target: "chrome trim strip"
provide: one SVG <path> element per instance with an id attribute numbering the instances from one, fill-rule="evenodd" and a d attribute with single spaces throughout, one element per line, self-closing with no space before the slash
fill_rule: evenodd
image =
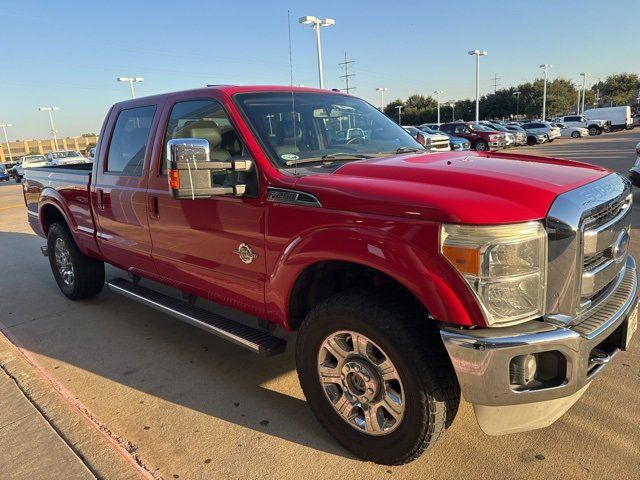
<path id="1" fill-rule="evenodd" d="M 583 234 L 584 255 L 592 255 L 606 249 L 614 243 L 616 237 L 620 232 L 620 227 L 630 228 L 631 222 L 631 216 L 629 215 L 631 211 L 631 204 L 625 203 L 622 208 L 621 212 L 611 220 L 595 229 L 586 229 Z M 624 220 L 624 224 L 620 224 Z"/>
<path id="2" fill-rule="evenodd" d="M 233 334 L 190 316 L 176 310 L 157 303 L 143 296 L 139 295 L 119 286 L 115 285 L 110 282 L 106 282 L 109 289 L 126 297 L 144 304 L 159 311 L 161 311 L 187 323 L 191 324 L 197 327 L 214 334 L 253 351 L 259 353 L 260 349 L 258 345 L 242 337 Z"/>
<path id="3" fill-rule="evenodd" d="M 602 289 L 616 278 L 620 272 L 620 264 L 612 259 L 596 267 L 595 269 L 584 272 L 582 276 L 581 295 L 584 297 L 591 297 Z"/>
<path id="4" fill-rule="evenodd" d="M 301 191 L 275 187 L 268 187 L 267 200 L 268 202 L 313 207 L 322 207 L 322 205 L 318 199 L 314 195 Z"/>

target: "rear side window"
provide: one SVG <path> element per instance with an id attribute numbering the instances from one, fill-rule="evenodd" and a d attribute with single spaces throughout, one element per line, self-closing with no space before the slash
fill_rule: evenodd
<path id="1" fill-rule="evenodd" d="M 149 137 L 156 108 L 155 106 L 144 106 L 123 110 L 119 113 L 109 147 L 106 168 L 107 172 L 117 173 L 128 176 L 141 176 Z"/>

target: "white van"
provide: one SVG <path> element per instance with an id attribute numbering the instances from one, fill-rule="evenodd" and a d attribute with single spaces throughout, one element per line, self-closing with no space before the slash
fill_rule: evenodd
<path id="1" fill-rule="evenodd" d="M 630 106 L 620 106 L 616 107 L 609 107 L 589 109 L 584 111 L 583 115 L 590 119 L 602 119 L 606 120 L 610 123 L 612 130 L 631 129 L 633 128 L 633 120 Z"/>

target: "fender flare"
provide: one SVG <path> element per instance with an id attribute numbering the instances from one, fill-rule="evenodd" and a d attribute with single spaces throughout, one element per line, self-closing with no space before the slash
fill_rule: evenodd
<path id="1" fill-rule="evenodd" d="M 358 264 L 378 270 L 397 281 L 414 294 L 435 320 L 467 326 L 484 324 L 482 313 L 469 287 L 459 274 L 438 254 L 426 252 L 410 244 L 405 240 L 378 229 L 353 226 L 337 226 L 315 229 L 292 240 L 285 248 L 267 278 L 265 296 L 269 321 L 281 324 L 285 329 L 290 329 L 291 316 L 290 305 L 293 288 L 298 278 L 307 267 L 322 261 L 343 261 Z"/>

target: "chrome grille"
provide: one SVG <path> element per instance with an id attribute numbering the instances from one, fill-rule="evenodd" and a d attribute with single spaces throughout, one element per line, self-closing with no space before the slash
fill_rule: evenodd
<path id="1" fill-rule="evenodd" d="M 583 261 L 583 271 L 588 271 L 593 270 L 602 265 L 612 258 L 611 256 L 612 252 L 612 248 L 610 247 L 600 252 L 592 255 L 585 255 Z"/>
<path id="2" fill-rule="evenodd" d="M 596 208 L 594 212 L 587 215 L 584 221 L 585 228 L 596 228 L 616 217 L 625 206 L 624 203 L 624 199 L 616 199 L 616 200 L 600 207 Z"/>

